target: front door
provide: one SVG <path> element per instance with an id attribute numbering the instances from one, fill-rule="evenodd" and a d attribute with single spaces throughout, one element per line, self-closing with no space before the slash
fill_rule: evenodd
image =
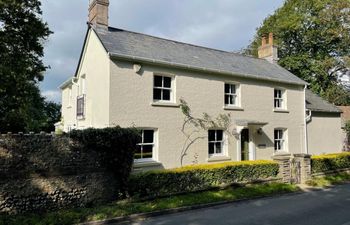
<path id="1" fill-rule="evenodd" d="M 249 130 L 247 129 L 243 129 L 241 133 L 241 159 L 242 161 L 249 160 Z"/>

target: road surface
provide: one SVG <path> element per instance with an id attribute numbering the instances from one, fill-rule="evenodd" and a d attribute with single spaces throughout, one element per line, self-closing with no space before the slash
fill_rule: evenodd
<path id="1" fill-rule="evenodd" d="M 208 208 L 149 218 L 143 221 L 127 222 L 120 223 L 120 224 L 145 225 L 226 225 L 230 224 L 249 225 L 350 225 L 350 184 L 345 184 L 330 189 L 319 191 L 315 191 L 299 194 L 282 196 L 234 203 Z"/>

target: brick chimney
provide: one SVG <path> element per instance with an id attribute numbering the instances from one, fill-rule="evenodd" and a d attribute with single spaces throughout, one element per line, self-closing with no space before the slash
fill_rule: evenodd
<path id="1" fill-rule="evenodd" d="M 89 22 L 92 26 L 97 27 L 109 28 L 108 27 L 108 16 L 109 0 L 90 0 L 89 3 Z"/>
<path id="2" fill-rule="evenodd" d="M 270 62 L 271 63 L 276 63 L 278 60 L 278 48 L 275 44 L 274 46 L 274 38 L 273 33 L 269 33 L 268 39 L 268 43 L 266 36 L 263 36 L 262 39 L 262 43 L 260 47 L 258 49 L 258 57 L 262 59 L 264 59 Z"/>

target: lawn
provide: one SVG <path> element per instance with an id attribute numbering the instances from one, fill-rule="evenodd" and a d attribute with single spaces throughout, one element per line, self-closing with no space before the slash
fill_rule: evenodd
<path id="1" fill-rule="evenodd" d="M 116 202 L 91 208 L 84 208 L 58 211 L 44 214 L 29 214 L 18 216 L 0 216 L 0 225 L 29 225 L 33 224 L 38 225 L 48 224 L 53 225 L 61 225 L 72 224 L 90 221 L 99 220 L 129 215 L 138 213 L 151 212 L 187 206 L 226 201 L 231 201 L 252 198 L 275 195 L 276 194 L 289 193 L 299 191 L 298 187 L 294 185 L 278 183 L 272 183 L 268 184 L 256 184 L 243 187 L 231 187 L 221 190 L 214 190 L 180 195 L 146 201 L 134 201 L 128 200 Z"/>

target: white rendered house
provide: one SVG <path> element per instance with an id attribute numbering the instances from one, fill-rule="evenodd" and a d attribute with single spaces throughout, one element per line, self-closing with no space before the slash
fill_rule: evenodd
<path id="1" fill-rule="evenodd" d="M 316 112 L 318 107 L 324 107 L 325 116 L 321 116 L 321 121 L 311 118 L 310 113 L 306 113 L 306 87 L 307 83 L 276 64 L 277 58 L 277 47 L 273 45 L 273 34 L 267 39 L 263 38 L 258 58 L 249 57 L 234 53 L 188 44 L 115 28 L 108 26 L 108 0 L 95 0 L 90 3 L 89 25 L 76 74 L 60 86 L 62 93 L 62 119 L 61 124 L 64 131 L 92 127 L 99 128 L 118 125 L 125 127 L 135 126 L 142 130 L 142 141 L 136 146 L 135 167 L 162 168 L 171 168 L 189 164 L 262 159 L 269 159 L 276 154 L 308 153 L 311 148 L 313 154 L 324 153 L 323 149 L 319 151 L 317 141 L 309 142 L 308 137 L 318 138 L 318 126 L 323 123 L 322 119 L 333 118 L 328 124 L 334 135 L 325 140 L 329 146 L 327 152 L 341 151 L 340 110 L 323 101 L 316 101 L 316 108 L 312 108 L 307 112 Z M 220 127 L 200 131 L 198 139 L 183 153 L 186 138 L 181 131 L 185 117 L 180 108 L 180 98 L 187 101 L 194 115 L 200 117 L 204 112 L 214 117 L 223 114 L 229 114 L 232 121 L 227 131 Z M 312 135 L 307 135 L 308 128 L 313 131 Z M 309 104 L 315 101 L 316 97 Z"/>

